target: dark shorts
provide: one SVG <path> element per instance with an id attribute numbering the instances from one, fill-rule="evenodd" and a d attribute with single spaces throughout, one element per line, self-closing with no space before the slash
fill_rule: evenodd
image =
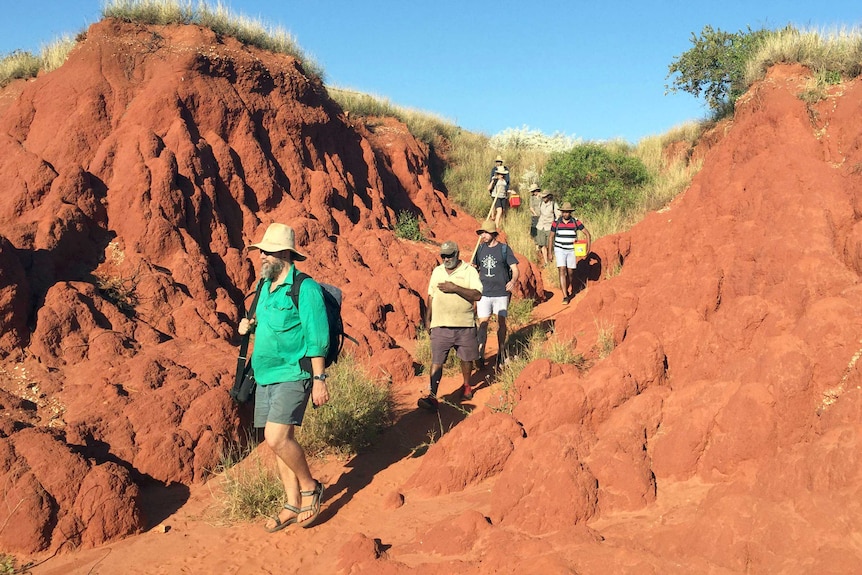
<path id="1" fill-rule="evenodd" d="M 264 385 L 258 384 L 255 393 L 254 427 L 263 428 L 267 422 L 301 426 L 312 388 L 311 379 L 299 381 L 293 381 Z"/>
<path id="2" fill-rule="evenodd" d="M 505 212 L 509 207 L 509 203 L 508 198 L 497 198 L 494 203 L 494 209 L 501 208 Z"/>
<path id="3" fill-rule="evenodd" d="M 451 328 L 447 327 L 435 327 L 431 329 L 430 337 L 432 357 L 432 364 L 441 365 L 445 362 L 450 349 L 454 348 L 458 357 L 463 361 L 474 361 L 479 359 L 477 332 L 476 326 L 470 327 Z"/>
<path id="4" fill-rule="evenodd" d="M 531 216 L 530 237 L 534 239 L 535 241 L 537 234 L 537 228 L 538 216 Z"/>

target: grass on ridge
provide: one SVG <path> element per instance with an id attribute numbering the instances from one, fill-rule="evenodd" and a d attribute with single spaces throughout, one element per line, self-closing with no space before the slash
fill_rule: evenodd
<path id="1" fill-rule="evenodd" d="M 277 53 L 287 54 L 298 59 L 309 77 L 323 82 L 325 77 L 324 69 L 300 48 L 294 37 L 282 27 L 267 25 L 260 20 L 231 12 L 227 4 L 219 1 L 212 5 L 202 0 L 195 2 L 191 0 L 107 0 L 102 9 L 102 18 L 113 18 L 150 25 L 197 24 L 210 29 L 218 34 L 234 37 L 242 43 Z M 40 71 L 51 71 L 62 65 L 71 49 L 76 45 L 76 39 L 65 36 L 45 47 L 39 57 L 27 52 L 16 51 L 0 59 L 0 88 L 15 79 L 35 77 Z"/>

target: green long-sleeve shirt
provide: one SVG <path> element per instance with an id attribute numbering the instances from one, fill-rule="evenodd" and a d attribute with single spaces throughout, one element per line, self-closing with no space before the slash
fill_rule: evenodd
<path id="1" fill-rule="evenodd" d="M 298 381 L 310 378 L 311 374 L 299 368 L 299 360 L 304 357 L 318 357 L 327 355 L 329 340 L 329 329 L 321 286 L 310 277 L 302 282 L 298 296 L 299 306 L 297 310 L 290 295 L 293 283 L 295 269 L 292 263 L 285 282 L 270 292 L 271 280 L 264 280 L 256 310 L 256 323 L 252 363 L 257 384 L 264 385 L 288 381 Z"/>

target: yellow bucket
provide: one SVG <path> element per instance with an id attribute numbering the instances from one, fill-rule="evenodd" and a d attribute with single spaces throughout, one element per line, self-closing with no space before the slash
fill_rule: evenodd
<path id="1" fill-rule="evenodd" d="M 574 244 L 574 250 L 575 256 L 580 257 L 585 257 L 587 254 L 587 241 L 576 241 Z"/>

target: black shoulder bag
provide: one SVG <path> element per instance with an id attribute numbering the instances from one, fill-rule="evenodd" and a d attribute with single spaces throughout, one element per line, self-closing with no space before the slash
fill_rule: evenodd
<path id="1" fill-rule="evenodd" d="M 242 404 L 247 402 L 253 397 L 256 386 L 253 370 L 251 366 L 251 362 L 247 360 L 247 355 L 251 333 L 251 330 L 243 336 L 238 357 L 234 385 L 229 392 L 230 395 L 236 403 Z M 256 307 L 263 282 L 259 280 L 252 303 L 246 314 L 246 318 L 250 320 L 254 317 Z"/>

